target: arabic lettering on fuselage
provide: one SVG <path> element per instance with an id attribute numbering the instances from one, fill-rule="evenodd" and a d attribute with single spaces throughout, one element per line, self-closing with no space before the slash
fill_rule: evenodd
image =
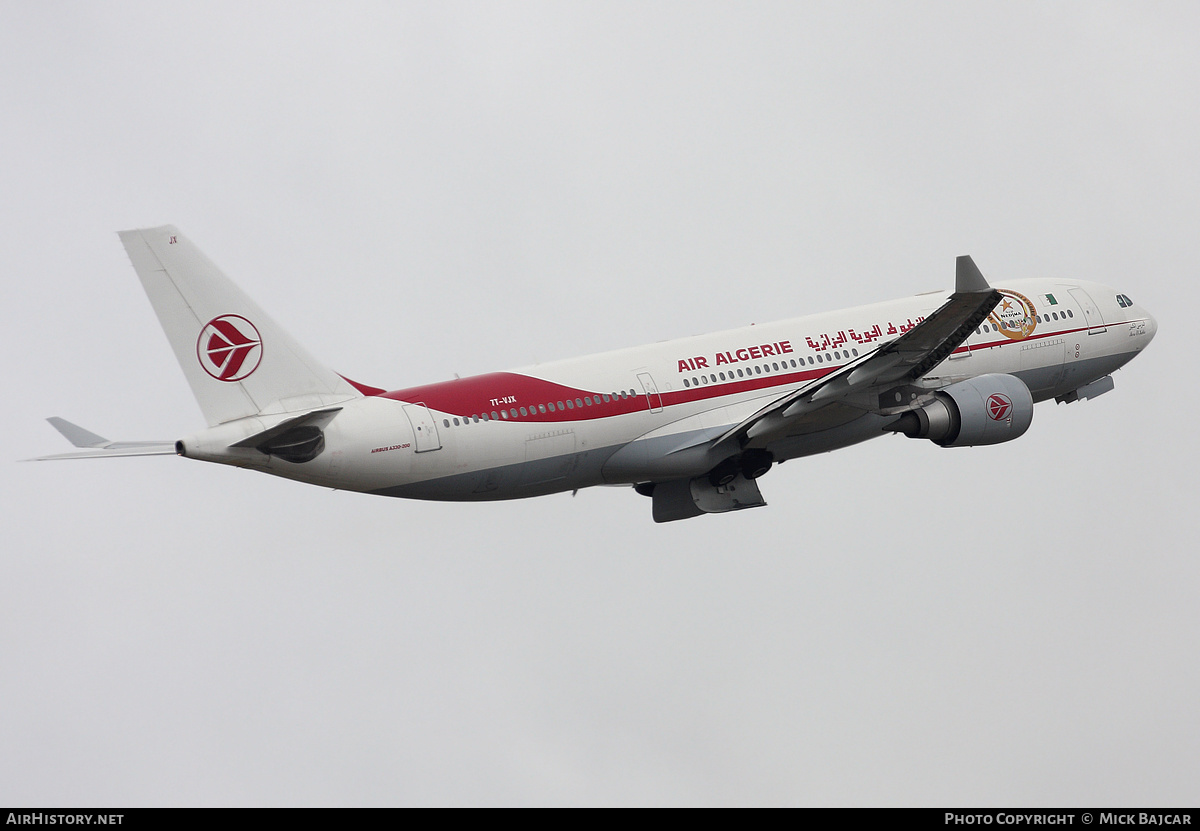
<path id="1" fill-rule="evenodd" d="M 906 333 L 914 328 L 924 320 L 925 316 L 918 316 L 915 321 L 911 318 L 899 324 L 889 321 L 885 327 L 876 324 L 870 329 L 860 332 L 852 328 L 831 333 L 823 333 L 819 335 L 805 337 L 806 344 L 815 351 L 824 351 L 830 349 L 836 349 L 850 341 L 860 344 L 868 344 L 874 342 L 884 335 L 892 336 Z"/>
<path id="2" fill-rule="evenodd" d="M 805 337 L 805 343 L 812 350 L 818 352 L 839 348 L 852 341 L 860 345 L 872 343 L 885 336 L 894 336 L 906 333 L 925 320 L 925 316 L 918 316 L 915 320 L 911 317 L 898 324 L 889 320 L 886 325 L 876 324 L 861 332 L 852 328 Z M 790 339 L 773 343 L 756 345 L 715 353 L 711 361 L 708 356 L 695 356 L 677 360 L 677 372 L 684 373 L 717 366 L 780 356 L 794 352 Z"/>
<path id="3" fill-rule="evenodd" d="M 859 344 L 866 344 L 874 342 L 884 335 L 892 336 L 906 333 L 925 320 L 925 316 L 918 316 L 915 321 L 911 318 L 899 324 L 889 321 L 884 329 L 880 324 L 876 324 L 870 329 L 860 332 L 852 328 L 845 330 L 840 330 L 835 333 L 824 333 L 815 337 L 806 337 L 806 343 L 812 350 L 821 351 L 829 349 L 836 349 L 851 340 Z"/>

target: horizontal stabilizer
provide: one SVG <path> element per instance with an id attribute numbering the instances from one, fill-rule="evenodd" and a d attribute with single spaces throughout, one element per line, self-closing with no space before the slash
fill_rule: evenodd
<path id="1" fill-rule="evenodd" d="M 175 442 L 162 441 L 113 442 L 86 429 L 59 417 L 51 417 L 46 420 L 75 446 L 82 449 L 78 451 L 33 458 L 27 461 L 143 456 L 158 455 L 175 455 Z"/>
<path id="2" fill-rule="evenodd" d="M 166 455 L 176 455 L 175 444 L 170 442 L 159 443 L 142 442 L 129 444 L 139 445 L 132 447 L 120 447 L 119 444 L 111 448 L 102 448 L 64 453 L 32 458 L 23 461 L 36 461 L 78 459 L 103 458 Z"/>
<path id="3" fill-rule="evenodd" d="M 111 442 L 107 439 L 59 417 L 50 417 L 46 420 L 53 426 L 76 447 L 83 447 L 100 448 L 108 446 Z"/>

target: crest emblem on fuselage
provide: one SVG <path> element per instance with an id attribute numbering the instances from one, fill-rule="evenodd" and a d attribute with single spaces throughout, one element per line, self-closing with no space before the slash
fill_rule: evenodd
<path id="1" fill-rule="evenodd" d="M 209 375 L 218 380 L 228 382 L 240 381 L 252 374 L 257 369 L 262 357 L 262 343 L 260 333 L 249 320 L 239 315 L 227 314 L 212 319 L 201 330 L 197 343 L 197 356 L 200 364 Z"/>
<path id="2" fill-rule="evenodd" d="M 999 333 L 1012 340 L 1022 340 L 1030 336 L 1036 327 L 1036 312 L 1033 303 L 1023 295 L 1010 290 L 1000 289 L 1001 299 L 990 315 L 988 319 Z"/>

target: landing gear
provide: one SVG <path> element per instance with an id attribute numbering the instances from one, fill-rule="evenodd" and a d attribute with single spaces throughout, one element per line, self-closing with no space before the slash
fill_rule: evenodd
<path id="1" fill-rule="evenodd" d="M 729 484 L 736 478 L 740 471 L 739 461 L 737 457 L 730 457 L 717 465 L 708 475 L 708 481 L 714 487 L 723 487 Z"/>
<path id="2" fill-rule="evenodd" d="M 768 471 L 774 462 L 773 454 L 765 450 L 752 449 L 743 453 L 739 460 L 741 474 L 748 480 L 757 479 Z"/>
<path id="3" fill-rule="evenodd" d="M 740 475 L 749 480 L 755 479 L 766 473 L 771 467 L 774 461 L 773 453 L 759 449 L 751 449 L 738 456 L 729 457 L 720 463 L 707 474 L 707 481 L 715 488 L 721 488 L 729 485 Z"/>

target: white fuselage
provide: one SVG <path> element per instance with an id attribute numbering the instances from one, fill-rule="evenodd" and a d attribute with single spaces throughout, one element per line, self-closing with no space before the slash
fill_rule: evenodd
<path id="1" fill-rule="evenodd" d="M 189 439 L 189 454 L 335 488 L 420 499 L 486 500 L 517 498 L 604 484 L 630 484 L 702 475 L 720 460 L 706 454 L 713 440 L 770 402 L 841 367 L 901 335 L 946 301 L 948 294 L 939 292 L 861 307 L 412 388 L 370 395 L 343 403 L 325 429 L 325 451 L 309 462 L 295 463 L 249 451 L 232 455 L 222 448 L 269 425 L 259 416 L 224 425 Z M 990 372 L 1020 377 L 1037 402 L 1066 394 L 1119 369 L 1149 343 L 1157 327 L 1151 315 L 1115 290 L 1090 282 L 1024 279 L 999 288 L 1005 299 L 961 347 L 919 381 L 924 388 L 937 388 Z M 862 401 L 834 403 L 807 432 L 774 438 L 765 448 L 778 460 L 831 450 L 885 434 L 886 408 Z"/>

